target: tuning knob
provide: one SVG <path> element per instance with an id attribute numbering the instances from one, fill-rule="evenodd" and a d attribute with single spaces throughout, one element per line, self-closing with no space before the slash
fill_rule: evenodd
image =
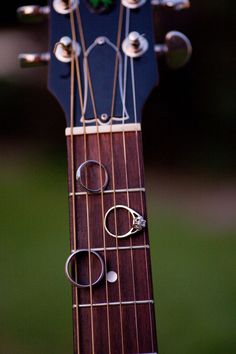
<path id="1" fill-rule="evenodd" d="M 20 64 L 21 67 L 23 68 L 38 67 L 47 65 L 50 60 L 50 53 L 46 52 L 47 53 L 24 53 L 19 55 L 18 57 Z"/>
<path id="2" fill-rule="evenodd" d="M 23 6 L 18 8 L 17 10 L 17 14 L 19 18 L 22 22 L 32 23 L 36 23 L 41 22 L 47 18 L 50 12 L 50 10 L 49 6 L 45 6 L 41 7 L 36 5 L 30 5 L 28 6 Z"/>
<path id="3" fill-rule="evenodd" d="M 190 8 L 190 1 L 188 0 L 153 0 L 151 1 L 152 5 L 161 7 L 166 8 L 171 8 L 177 11 Z"/>
<path id="4" fill-rule="evenodd" d="M 183 33 L 176 31 L 171 31 L 166 34 L 165 39 L 165 43 L 163 44 L 159 44 L 155 45 L 154 49 L 158 56 L 166 55 L 167 63 L 169 67 L 173 69 L 177 69 L 185 65 L 189 60 L 191 56 L 192 52 L 192 46 L 190 41 Z"/>

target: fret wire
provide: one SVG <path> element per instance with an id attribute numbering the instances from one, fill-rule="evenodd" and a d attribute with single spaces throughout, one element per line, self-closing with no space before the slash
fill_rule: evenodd
<path id="1" fill-rule="evenodd" d="M 109 194 L 114 193 L 115 190 L 115 193 L 124 193 L 129 192 L 127 193 L 138 192 L 145 192 L 145 188 L 128 188 L 130 189 L 125 189 L 109 190 L 104 190 L 103 193 L 105 194 Z M 89 194 L 87 195 L 94 195 L 93 193 L 85 192 L 76 192 L 73 194 L 72 192 L 70 193 L 69 194 L 70 197 L 74 195 L 77 196 Z"/>
<path id="2" fill-rule="evenodd" d="M 148 304 L 154 304 L 154 300 L 139 300 L 135 301 L 123 301 L 111 302 L 105 303 L 107 302 L 101 303 L 83 304 L 79 304 L 77 305 L 75 304 L 71 306 L 75 309 L 78 305 L 80 307 L 78 308 L 83 308 L 92 307 L 109 306 L 126 305 L 131 305 Z"/>
<path id="3" fill-rule="evenodd" d="M 89 250 L 97 252 L 102 251 L 116 251 L 117 249 L 120 250 L 127 250 L 134 249 L 132 250 L 146 249 L 150 249 L 150 246 L 148 245 L 139 245 L 135 246 L 119 246 L 118 248 L 116 247 L 108 247 L 104 248 L 100 247 L 96 248 L 92 248 Z M 71 253 L 73 253 L 77 250 L 71 250 Z"/>

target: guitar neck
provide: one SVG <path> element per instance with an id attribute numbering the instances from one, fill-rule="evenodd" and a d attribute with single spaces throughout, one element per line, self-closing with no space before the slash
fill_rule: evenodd
<path id="1" fill-rule="evenodd" d="M 144 180 L 142 146 L 140 124 L 123 124 L 110 126 L 86 127 L 87 131 L 82 127 L 73 129 L 67 128 L 68 168 L 70 214 L 71 256 L 67 265 L 69 275 L 74 282 L 72 287 L 73 293 L 73 309 L 74 353 L 157 353 L 154 306 L 150 262 L 150 253 L 148 236 Z"/>
<path id="2" fill-rule="evenodd" d="M 154 45 L 152 25 L 152 2 L 144 0 L 82 0 L 49 0 L 49 7 L 29 6 L 21 7 L 17 13 L 28 17 L 44 17 L 50 13 L 49 22 L 50 43 L 48 54 L 25 54 L 20 56 L 21 63 L 25 66 L 44 64 L 50 60 L 48 87 L 65 112 L 67 130 L 69 198 L 70 212 L 70 238 L 71 252 L 66 262 L 65 271 L 72 286 L 73 301 L 74 354 L 145 354 L 157 353 L 156 333 L 146 209 L 141 133 L 141 111 L 148 96 L 157 82 L 157 72 L 154 48 L 158 55 L 167 54 L 167 61 L 172 68 L 179 68 L 187 62 L 191 54 L 191 44 L 186 36 L 176 31 L 167 32 L 164 44 Z M 178 10 L 189 7 L 189 1 L 163 1 L 155 1 L 158 7 L 172 7 Z"/>

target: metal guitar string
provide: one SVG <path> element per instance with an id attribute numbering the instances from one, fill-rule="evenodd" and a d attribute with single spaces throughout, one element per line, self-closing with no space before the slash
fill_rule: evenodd
<path id="1" fill-rule="evenodd" d="M 130 58 L 131 74 L 132 88 L 133 104 L 135 123 L 137 123 L 137 114 L 136 101 L 135 82 L 134 67 L 132 58 Z M 140 159 L 139 152 L 138 137 L 138 133 L 137 129 L 135 133 L 136 135 L 136 145 L 137 153 L 138 167 L 139 179 L 140 189 L 141 187 L 141 174 Z M 125 56 L 124 75 L 124 90 L 123 88 L 124 96 L 124 103 L 125 105 L 126 95 L 127 73 L 127 56 Z M 148 298 L 150 298 L 149 279 L 148 265 L 147 256 L 147 250 L 145 250 L 145 260 L 146 270 L 147 280 Z M 153 326 L 151 310 L 151 306 L 149 303 L 149 313 L 150 323 L 151 335 L 152 347 L 152 351 L 154 350 L 153 331 Z M 129 26 L 130 10 L 127 9 L 126 16 L 126 24 L 125 37 L 126 39 L 129 33 Z M 143 200 L 143 196 L 141 192 L 140 191 L 142 209 L 141 214 L 144 215 Z M 144 244 L 145 242 L 145 233 L 144 235 Z"/>
<path id="2" fill-rule="evenodd" d="M 78 88 L 80 101 L 80 104 L 82 104 L 82 92 L 81 79 L 80 74 L 79 61 L 77 56 L 73 57 L 72 59 L 73 63 L 75 59 L 76 65 L 76 71 Z M 89 282 L 90 286 L 89 287 L 90 301 L 91 305 L 93 302 L 92 295 L 92 287 L 91 260 L 91 256 L 90 252 L 88 252 L 89 262 Z M 89 218 L 88 197 L 86 194 L 86 211 L 87 221 L 88 243 L 88 249 L 89 251 L 91 247 L 90 242 L 90 237 Z M 70 21 L 71 25 L 72 39 L 76 41 L 76 34 L 74 16 L 74 12 L 70 10 Z M 93 317 L 93 307 L 91 306 L 90 313 L 91 321 L 92 343 L 92 352 L 95 353 L 94 346 L 94 338 Z M 85 160 L 86 158 L 87 153 L 86 142 L 86 137 L 84 133 L 84 140 L 85 146 L 84 145 L 85 156 Z M 73 163 L 73 169 L 72 180 L 74 181 L 75 176 L 74 165 L 74 160 Z M 77 343 L 78 354 L 80 351 L 80 343 Z M 79 291 L 76 287 L 77 299 L 78 301 L 78 291 Z M 77 324 L 78 329 L 77 331 L 79 334 L 79 325 Z M 72 137 L 73 135 L 73 128 L 72 130 Z M 77 246 L 76 248 L 73 250 L 77 250 Z M 75 193 L 75 189 L 74 187 L 74 191 Z"/>
<path id="3" fill-rule="evenodd" d="M 123 90 L 122 104 L 123 106 L 122 117 L 124 117 L 126 104 L 126 99 L 127 81 L 127 62 L 128 58 L 126 54 L 124 57 L 124 69 Z M 130 14 L 130 9 L 127 8 L 126 11 L 126 15 L 125 32 L 125 38 L 127 38 L 129 33 Z M 124 120 L 123 118 L 123 122 L 124 124 Z"/>
<path id="4" fill-rule="evenodd" d="M 136 350 L 138 354 L 140 352 L 139 343 L 138 317 L 137 314 L 136 293 L 135 278 L 134 273 L 135 275 L 134 265 L 133 244 L 133 240 L 131 236 L 130 239 L 130 257 L 131 261 L 132 277 L 132 283 L 134 302 L 134 315 L 135 321 L 136 343 L 137 347 Z M 126 185 L 125 187 L 127 190 L 126 195 L 128 208 L 130 208 L 130 199 L 128 189 L 129 189 L 128 172 L 127 157 L 126 140 L 125 136 L 125 132 L 124 128 L 122 132 L 123 144 L 123 151 L 125 167 L 125 181 Z M 127 57 L 125 54 L 125 59 L 124 80 L 124 84 L 123 91 L 125 95 L 123 98 L 123 112 L 124 110 L 126 100 L 127 70 Z M 130 10 L 126 8 L 126 13 L 125 34 L 125 38 L 127 38 L 129 32 L 130 24 Z M 129 215 L 129 225 L 131 228 L 131 221 L 130 212 Z M 125 124 L 125 123 L 124 119 L 123 122 L 123 128 Z"/>
<path id="5" fill-rule="evenodd" d="M 116 236 L 116 256 L 117 266 L 118 282 L 119 304 L 120 323 L 121 339 L 121 346 L 122 354 L 125 354 L 124 343 L 124 337 L 123 318 L 122 299 L 121 295 L 120 272 L 119 246 L 118 242 L 118 238 Z M 116 196 L 115 187 L 116 189 L 115 176 L 114 153 L 113 141 L 112 122 L 111 120 L 110 125 L 110 135 L 109 133 L 110 138 L 111 160 L 112 176 L 112 180 L 113 200 L 113 205 L 116 206 Z M 123 18 L 124 7 L 120 1 L 119 15 L 116 46 L 119 51 L 120 47 Z M 117 80 L 116 81 L 117 75 L 118 57 L 116 54 L 116 58 L 114 71 L 113 92 L 111 108 L 111 118 L 114 114 L 114 105 L 115 95 Z M 114 218 L 115 234 L 118 235 L 117 226 L 117 218 L 116 207 L 114 213 Z"/>
<path id="6" fill-rule="evenodd" d="M 136 105 L 135 98 L 134 96 L 135 108 L 134 110 L 135 114 L 135 120 L 137 120 L 136 109 Z M 88 80 L 90 88 L 91 88 L 91 80 L 88 76 Z M 100 173 L 101 185 L 102 187 L 102 181 L 101 170 Z M 100 154 L 100 145 L 98 141 L 99 149 L 99 156 Z M 125 161 L 126 171 L 126 176 L 127 174 L 127 166 Z M 126 152 L 126 148 L 124 144 L 124 152 Z M 124 91 L 123 94 L 123 102 L 125 101 L 124 98 Z M 97 114 L 95 112 L 95 117 L 97 118 Z M 73 130 L 72 128 L 71 131 L 73 135 Z M 91 270 L 90 272 L 90 279 L 91 277 Z M 127 181 L 127 187 L 128 185 L 128 179 Z M 88 64 L 86 65 L 87 67 L 88 69 Z M 93 98 L 92 100 L 94 102 L 95 102 Z M 124 109 L 124 104 L 123 106 L 123 111 Z M 72 125 L 71 125 L 71 128 L 74 126 Z M 96 125 L 97 123 L 97 119 L 96 120 Z M 123 137 L 125 140 L 124 134 Z M 128 194 L 127 197 L 128 198 L 129 198 Z M 113 158 L 113 153 L 112 156 Z M 114 172 L 113 175 L 114 177 Z M 134 76 L 133 77 L 134 79 Z M 96 108 L 95 109 L 96 111 Z M 141 184 L 141 181 L 140 182 Z M 90 282 L 91 284 L 91 281 Z"/>
<path id="7" fill-rule="evenodd" d="M 98 124 L 96 108 L 91 79 L 90 74 L 88 59 L 86 59 L 86 66 L 87 70 L 86 73 L 86 77 L 88 80 L 90 91 L 91 98 L 93 106 L 94 115 L 96 119 L 97 133 L 97 138 L 99 158 L 100 170 L 100 177 L 101 193 L 102 215 L 102 220 L 104 217 L 104 200 L 103 191 L 102 172 L 102 168 L 101 153 L 99 133 L 98 128 Z M 110 329 L 109 306 L 109 302 L 108 285 L 105 281 L 106 300 L 107 306 L 106 305 L 107 319 L 107 329 L 109 354 L 111 353 L 111 346 Z M 76 14 L 79 30 L 82 47 L 82 51 L 85 58 L 86 50 L 85 41 L 84 36 L 79 8 L 78 6 L 76 9 Z M 104 256 L 105 267 L 107 263 L 106 246 L 105 235 L 105 231 L 103 228 L 103 232 Z M 86 142 L 86 132 L 85 119 L 83 119 L 84 134 L 84 138 Z M 83 105 L 81 99 L 81 103 L 82 117 L 85 112 L 83 112 Z M 93 352 L 94 350 L 94 340 L 93 338 Z M 92 303 L 93 303 L 91 300 L 91 309 L 93 308 Z M 91 270 L 91 264 L 89 259 L 90 267 Z M 88 192 L 86 195 L 88 199 Z M 89 211 L 87 210 L 87 216 Z M 90 284 L 92 283 L 90 279 Z M 92 287 L 91 292 L 92 294 Z"/>
<path id="8" fill-rule="evenodd" d="M 133 58 L 130 58 L 131 74 L 132 87 L 133 97 L 133 103 L 134 109 L 135 123 L 137 123 L 137 116 L 136 99 L 135 80 L 134 67 Z M 138 138 L 139 137 L 139 133 L 136 129 L 135 133 L 136 135 L 136 148 L 138 164 L 139 182 L 139 187 L 141 188 L 142 186 L 141 173 L 140 154 Z M 146 249 L 145 249 L 145 261 L 146 275 L 147 283 L 148 297 L 150 300 L 150 287 L 149 289 L 150 283 L 149 275 L 148 258 L 147 254 L 148 250 Z M 148 304 L 149 308 L 149 314 L 150 326 L 151 334 L 152 352 L 154 352 L 154 343 L 153 326 L 152 313 L 151 304 L 150 303 Z M 141 214 L 144 215 L 144 204 L 143 195 L 140 191 L 140 195 L 141 205 L 142 209 Z M 143 233 L 144 237 L 143 243 L 146 244 L 145 236 L 145 232 Z"/>
<path id="9" fill-rule="evenodd" d="M 93 49 L 97 46 L 106 44 L 112 48 L 116 53 L 118 57 L 118 66 L 119 70 L 117 69 L 119 72 L 118 76 L 119 80 L 119 91 L 121 99 L 122 103 L 123 102 L 124 92 L 123 93 L 122 80 L 122 70 L 123 72 L 122 63 L 122 58 L 118 47 L 113 44 L 107 37 L 103 36 L 95 39 L 95 40 L 88 48 L 85 53 L 83 62 L 84 78 L 84 91 L 83 112 L 83 116 L 80 120 L 84 119 L 87 105 L 88 95 L 88 81 L 86 69 L 86 62 L 88 62 L 88 58 Z M 122 120 L 126 120 L 129 119 L 129 116 L 125 105 L 123 104 Z M 111 120 L 118 121 L 122 119 L 118 117 L 111 116 Z M 95 121 L 95 117 L 94 119 L 90 119 L 85 122 L 90 123 L 96 122 Z M 100 121 L 99 123 L 102 125 L 106 125 L 108 123 L 104 123 Z"/>
<path id="10" fill-rule="evenodd" d="M 73 240 L 73 249 L 77 249 L 76 232 L 75 201 L 75 191 L 74 168 L 74 139 L 73 135 L 74 117 L 74 52 L 72 51 L 71 69 L 70 98 L 70 126 L 71 130 L 70 141 L 70 152 L 71 162 L 70 160 L 71 168 L 71 174 L 72 194 L 73 192 L 72 201 L 72 206 Z M 80 347 L 79 318 L 79 309 L 77 308 L 75 309 L 76 327 L 76 343 L 78 351 L 78 354 L 80 351 Z M 78 304 L 78 289 L 74 289 L 75 303 Z M 75 279 L 77 279 L 77 271 L 76 260 L 75 263 Z"/>

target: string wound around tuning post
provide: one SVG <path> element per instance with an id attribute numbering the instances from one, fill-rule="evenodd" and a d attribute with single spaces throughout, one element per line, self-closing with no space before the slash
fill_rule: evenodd
<path id="1" fill-rule="evenodd" d="M 65 36 L 61 38 L 60 41 L 55 44 L 54 49 L 54 53 L 57 59 L 62 62 L 64 63 L 68 63 L 71 62 L 73 56 L 79 56 L 81 52 L 81 48 L 79 44 L 80 43 L 78 43 L 70 38 L 70 37 Z"/>

